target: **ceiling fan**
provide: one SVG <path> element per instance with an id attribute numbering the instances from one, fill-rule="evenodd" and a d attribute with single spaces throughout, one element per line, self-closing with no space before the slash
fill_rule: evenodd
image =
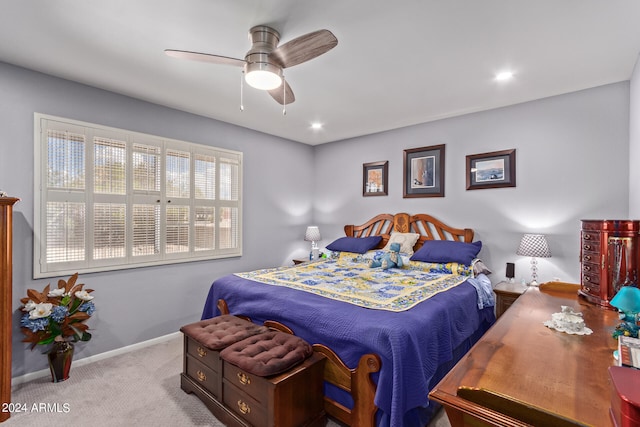
<path id="1" fill-rule="evenodd" d="M 296 100 L 290 85 L 284 80 L 283 69 L 291 67 L 315 58 L 325 53 L 337 45 L 337 39 L 330 31 L 323 29 L 300 36 L 278 47 L 280 35 L 275 29 L 265 25 L 253 26 L 249 31 L 249 39 L 252 44 L 251 48 L 242 59 L 235 58 L 212 54 L 170 49 L 166 49 L 165 53 L 169 56 L 218 64 L 244 67 L 245 80 L 250 86 L 267 91 L 281 105 L 290 104 Z"/>

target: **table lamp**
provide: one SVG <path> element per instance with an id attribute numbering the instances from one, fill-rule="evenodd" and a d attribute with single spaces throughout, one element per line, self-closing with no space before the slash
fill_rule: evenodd
<path id="1" fill-rule="evenodd" d="M 322 239 L 319 230 L 318 226 L 308 226 L 306 230 L 304 241 L 312 241 L 310 255 L 309 259 L 314 260 L 318 258 L 319 252 L 318 247 L 316 242 Z"/>
<path id="2" fill-rule="evenodd" d="M 516 253 L 518 255 L 531 257 L 531 275 L 532 279 L 529 285 L 532 286 L 538 286 L 537 279 L 537 262 L 536 258 L 543 257 L 551 257 L 551 255 L 545 236 L 541 234 L 525 234 L 522 238 L 518 249 Z"/>
<path id="3" fill-rule="evenodd" d="M 610 301 L 610 305 L 616 308 L 620 311 L 620 318 L 624 321 L 619 325 L 617 326 L 613 334 L 614 338 L 616 338 L 621 335 L 629 336 L 637 338 L 639 329 L 638 324 L 638 315 L 640 312 L 640 289 L 633 286 L 623 286 Z"/>

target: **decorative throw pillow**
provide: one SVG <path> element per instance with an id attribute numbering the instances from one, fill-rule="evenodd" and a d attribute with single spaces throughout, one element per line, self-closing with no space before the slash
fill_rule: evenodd
<path id="1" fill-rule="evenodd" d="M 329 251 L 344 252 L 350 252 L 363 254 L 369 250 L 375 248 L 380 242 L 382 238 L 381 236 L 370 236 L 368 237 L 357 238 L 351 237 L 343 237 L 334 241 L 326 247 Z"/>
<path id="2" fill-rule="evenodd" d="M 390 251 L 393 243 L 400 243 L 400 252 L 405 253 L 410 255 L 414 253 L 413 248 L 418 239 L 419 239 L 420 235 L 416 233 L 406 233 L 392 232 L 388 242 L 382 250 Z"/>
<path id="3" fill-rule="evenodd" d="M 443 240 L 430 240 L 424 242 L 422 247 L 411 257 L 411 260 L 416 261 L 439 263 L 457 262 L 466 265 L 470 265 L 483 246 L 481 241 L 471 243 Z"/>

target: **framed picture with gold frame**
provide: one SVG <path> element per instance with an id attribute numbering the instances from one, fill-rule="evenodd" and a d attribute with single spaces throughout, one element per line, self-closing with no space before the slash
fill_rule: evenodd
<path id="1" fill-rule="evenodd" d="M 363 164 L 363 196 L 384 196 L 388 195 L 388 161 L 382 161 Z"/>

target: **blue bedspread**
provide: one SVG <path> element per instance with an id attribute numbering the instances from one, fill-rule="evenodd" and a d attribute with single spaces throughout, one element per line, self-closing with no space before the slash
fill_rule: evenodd
<path id="1" fill-rule="evenodd" d="M 381 357 L 382 367 L 377 380 L 376 404 L 383 413 L 384 424 L 395 426 L 408 425 L 405 415 L 416 408 L 429 406 L 428 393 L 439 367 L 454 361 L 454 353 L 465 341 L 482 333 L 495 321 L 493 307 L 478 308 L 478 290 L 467 282 L 438 294 L 408 310 L 401 312 L 393 312 L 369 309 L 284 287 L 274 286 L 244 279 L 234 275 L 228 275 L 215 281 L 211 287 L 203 312 L 202 320 L 219 315 L 216 304 L 220 298 L 226 301 L 232 314 L 249 316 L 256 323 L 272 320 L 279 321 L 291 328 L 295 334 L 312 343 L 322 343 L 334 350 L 347 366 L 354 368 L 361 356 L 367 353 L 376 353 Z"/>

